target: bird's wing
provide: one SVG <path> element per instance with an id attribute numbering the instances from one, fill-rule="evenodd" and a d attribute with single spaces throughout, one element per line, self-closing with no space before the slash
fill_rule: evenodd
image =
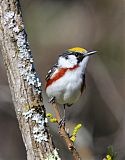
<path id="1" fill-rule="evenodd" d="M 45 79 L 47 80 L 45 81 L 47 81 L 53 77 L 58 71 L 58 63 L 56 63 L 56 64 L 52 66 L 52 67 L 48 72 Z"/>

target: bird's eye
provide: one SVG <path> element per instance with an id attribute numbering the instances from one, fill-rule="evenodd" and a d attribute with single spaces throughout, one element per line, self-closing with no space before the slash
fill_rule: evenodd
<path id="1" fill-rule="evenodd" d="M 77 58 L 79 55 L 79 53 L 76 52 L 75 55 Z"/>

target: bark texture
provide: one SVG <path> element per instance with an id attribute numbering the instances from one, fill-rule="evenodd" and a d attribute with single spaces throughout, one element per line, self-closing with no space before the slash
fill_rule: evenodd
<path id="1" fill-rule="evenodd" d="M 60 159 L 58 155 L 57 151 L 53 144 L 49 133 L 48 132 L 46 125 L 47 122 L 45 114 L 45 110 L 42 99 L 42 90 L 41 83 L 37 75 L 33 64 L 33 60 L 27 39 L 27 36 L 25 31 L 20 9 L 19 0 L 0 0 L 0 37 L 1 51 L 3 56 L 5 67 L 6 67 L 9 84 L 11 91 L 16 113 L 18 120 L 23 139 L 26 148 L 27 154 L 27 160 L 58 160 Z"/>

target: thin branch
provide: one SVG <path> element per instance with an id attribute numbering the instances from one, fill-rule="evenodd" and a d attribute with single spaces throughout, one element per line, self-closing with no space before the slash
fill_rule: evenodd
<path id="1" fill-rule="evenodd" d="M 74 160 L 80 160 L 81 159 L 79 155 L 79 154 L 74 146 L 73 142 L 71 141 L 68 134 L 65 129 L 65 127 L 63 124 L 60 129 L 60 133 L 59 131 L 61 137 L 63 137 L 64 141 L 65 141 L 68 148 L 71 153 L 72 153 Z M 61 119 L 60 112 L 59 113 L 59 108 L 58 104 L 54 103 L 52 105 L 56 115 L 56 116 L 57 121 L 58 125 Z"/>

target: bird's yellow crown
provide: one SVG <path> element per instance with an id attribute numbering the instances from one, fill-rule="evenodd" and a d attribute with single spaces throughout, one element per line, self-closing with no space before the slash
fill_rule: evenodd
<path id="1" fill-rule="evenodd" d="M 83 48 L 77 47 L 72 48 L 68 49 L 68 51 L 73 52 L 78 52 L 82 53 L 87 52 L 87 50 Z"/>

